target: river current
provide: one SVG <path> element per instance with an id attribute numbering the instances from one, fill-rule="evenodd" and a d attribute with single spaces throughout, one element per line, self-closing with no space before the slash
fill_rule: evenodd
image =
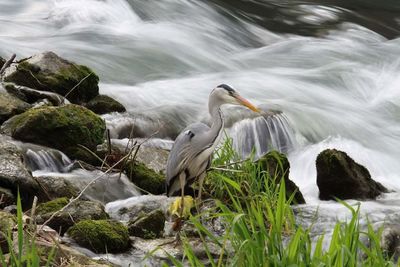
<path id="1" fill-rule="evenodd" d="M 124 138 L 123 127 L 130 123 L 137 123 L 143 130 L 142 137 L 160 128 L 159 138 L 170 141 L 186 125 L 192 122 L 208 120 L 207 105 L 208 93 L 218 84 L 227 83 L 252 102 L 266 110 L 278 110 L 282 112 L 278 121 L 268 123 L 264 119 L 251 116 L 247 111 L 229 107 L 225 109 L 225 116 L 233 122 L 227 131 L 235 139 L 235 146 L 244 157 L 254 145 L 259 156 L 269 149 L 285 150 L 291 163 L 290 177 L 300 188 L 307 202 L 306 209 L 319 209 L 322 228 L 326 227 L 326 222 L 349 214 L 344 207 L 333 202 L 318 200 L 315 164 L 316 155 L 326 148 L 335 148 L 345 151 L 357 162 L 367 167 L 372 177 L 394 192 L 385 195 L 377 201 L 362 202 L 361 208 L 373 221 L 396 220 L 400 217 L 400 96 L 400 21 L 399 4 L 395 1 L 275 1 L 217 1 L 173 0 L 151 1 L 127 0 L 6 0 L 0 2 L 0 55 L 6 58 L 14 52 L 20 58 L 47 50 L 53 51 L 65 58 L 90 66 L 100 77 L 100 92 L 112 96 L 125 105 L 128 112 L 122 115 L 112 114 L 104 116 L 115 138 Z"/>

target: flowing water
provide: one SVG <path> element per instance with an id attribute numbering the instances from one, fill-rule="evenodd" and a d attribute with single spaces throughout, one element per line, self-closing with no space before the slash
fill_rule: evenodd
<path id="1" fill-rule="evenodd" d="M 8 0 L 0 2 L 0 55 L 7 57 L 14 52 L 21 58 L 46 50 L 51 50 L 64 57 L 92 67 L 101 78 L 100 91 L 115 98 L 124 104 L 129 112 L 125 114 L 110 114 L 104 116 L 114 138 L 127 138 L 132 124 L 138 137 L 145 137 L 157 131 L 157 138 L 173 139 L 185 125 L 195 121 L 208 121 L 207 97 L 212 88 L 221 83 L 230 84 L 244 96 L 267 111 L 278 110 L 282 112 L 266 118 L 258 117 L 243 109 L 229 107 L 224 110 L 231 127 L 228 131 L 235 141 L 235 146 L 245 157 L 254 145 L 259 155 L 272 148 L 287 152 L 291 164 L 290 177 L 300 188 L 308 204 L 302 209 L 314 211 L 319 207 L 322 230 L 327 222 L 348 215 L 345 208 L 332 202 L 318 200 L 315 164 L 316 155 L 326 148 L 335 148 L 345 151 L 355 160 L 368 168 L 373 178 L 395 192 L 386 195 L 378 201 L 362 202 L 362 211 L 377 220 L 397 220 L 400 214 L 399 202 L 400 174 L 400 40 L 400 7 L 397 1 L 277 1 L 273 0 L 241 1 L 206 1 L 174 0 L 152 1 L 126 0 Z"/>

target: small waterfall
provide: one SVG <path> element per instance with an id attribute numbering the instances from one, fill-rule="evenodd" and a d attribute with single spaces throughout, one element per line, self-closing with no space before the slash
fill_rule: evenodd
<path id="1" fill-rule="evenodd" d="M 255 150 L 256 159 L 271 150 L 277 150 L 281 152 L 286 153 L 293 149 L 296 143 L 294 133 L 287 119 L 283 113 L 271 114 L 273 115 L 262 116 L 252 119 L 246 119 L 235 123 L 229 131 L 229 135 L 233 138 L 233 145 L 236 151 L 238 151 L 243 158 L 247 157 L 252 153 L 253 147 Z"/>
<path id="2" fill-rule="evenodd" d="M 63 153 L 57 150 L 46 150 L 42 149 L 35 151 L 31 149 L 27 149 L 25 153 L 25 158 L 26 164 L 31 171 L 41 171 L 50 172 L 65 173 L 70 171 L 74 163 Z"/>

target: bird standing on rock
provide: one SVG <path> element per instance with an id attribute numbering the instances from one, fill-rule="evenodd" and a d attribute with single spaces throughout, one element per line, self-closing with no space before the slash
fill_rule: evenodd
<path id="1" fill-rule="evenodd" d="M 224 120 L 222 112 L 220 108 L 223 104 L 229 104 L 246 106 L 253 111 L 260 112 L 260 110 L 253 105 L 247 100 L 242 97 L 231 87 L 225 84 L 221 84 L 211 91 L 209 98 L 208 107 L 212 120 L 211 127 L 203 123 L 195 123 L 188 126 L 178 135 L 170 152 L 167 163 L 166 172 L 166 184 L 168 196 L 181 196 L 173 206 L 180 207 L 179 217 L 182 217 L 184 206 L 184 198 L 185 190 L 197 180 L 199 183 L 199 190 L 198 197 L 200 200 L 203 182 L 206 175 L 206 171 L 211 163 L 211 156 L 220 140 L 223 132 L 224 124 Z"/>

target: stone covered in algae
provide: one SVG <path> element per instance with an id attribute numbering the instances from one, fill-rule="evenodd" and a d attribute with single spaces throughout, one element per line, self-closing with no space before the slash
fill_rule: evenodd
<path id="1" fill-rule="evenodd" d="M 116 253 L 126 251 L 130 246 L 130 242 L 128 230 L 122 223 L 116 221 L 108 220 L 85 220 L 78 223 L 69 229 L 67 233 L 80 245 L 93 251 L 97 253 L 103 253 L 107 252 Z"/>
<path id="2" fill-rule="evenodd" d="M 79 158 L 79 154 L 82 149 L 79 144 L 91 150 L 95 150 L 96 146 L 102 142 L 105 129 L 105 122 L 97 115 L 91 111 L 81 106 L 70 104 L 65 106 L 55 107 L 44 107 L 31 109 L 21 114 L 15 116 L 3 124 L 1 129 L 3 133 L 7 134 L 18 140 L 39 144 L 55 148 L 61 150 L 70 157 L 74 159 Z"/>
<path id="3" fill-rule="evenodd" d="M 165 176 L 161 173 L 148 168 L 145 164 L 137 162 L 129 161 L 125 165 L 124 169 L 127 175 L 132 182 L 140 188 L 150 193 L 155 194 L 161 194 L 165 193 Z"/>

